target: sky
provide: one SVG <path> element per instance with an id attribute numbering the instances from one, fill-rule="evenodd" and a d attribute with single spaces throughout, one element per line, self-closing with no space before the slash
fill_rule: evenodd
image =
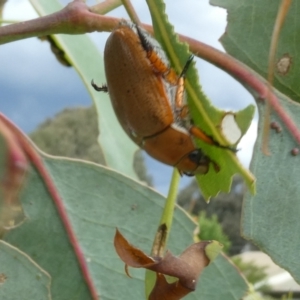
<path id="1" fill-rule="evenodd" d="M 81 80 L 74 69 L 64 67 L 58 63 L 49 48 L 49 44 L 34 38 L 28 39 L 0 46 L 0 88 L 1 92 L 0 105 L 0 110 L 26 132 L 30 132 L 46 119 L 52 117 L 57 113 L 67 107 L 87 106 L 93 104 Z M 166 7 L 169 20 L 174 24 L 176 32 L 187 35 L 204 42 L 224 52 L 222 45 L 218 40 L 224 32 L 226 27 L 226 10 L 216 7 L 210 6 L 207 0 L 189 0 L 166 1 Z M 198 59 L 196 61 L 203 90 L 213 103 L 221 109 L 234 110 L 242 109 L 250 103 L 254 103 L 252 96 L 237 82 L 224 72 L 202 60 Z M 5 5 L 3 19 L 21 21 L 38 17 L 28 0 L 11 0 Z M 172 168 L 164 165 L 146 156 L 146 164 L 149 172 L 153 177 L 156 189 L 166 195 L 171 177 Z M 248 132 L 239 145 L 238 157 L 245 166 L 249 165 L 256 134 L 257 121 L 254 121 Z M 134 0 L 132 2 L 142 22 L 152 23 L 144 1 Z M 108 33 L 95 33 L 89 35 L 102 52 Z M 123 9 L 119 8 L 109 13 L 113 16 L 126 18 L 126 13 Z M 180 185 L 183 186 L 189 182 L 190 178 L 184 176 Z M 70 1 L 62 1 L 66 5 Z M 87 2 L 92 5 L 93 1 Z"/>

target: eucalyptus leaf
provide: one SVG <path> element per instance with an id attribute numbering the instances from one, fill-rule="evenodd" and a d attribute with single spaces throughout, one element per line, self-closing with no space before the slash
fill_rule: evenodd
<path id="1" fill-rule="evenodd" d="M 4 300 L 15 299 L 47 300 L 51 300 L 50 288 L 51 280 L 50 276 L 27 255 L 16 248 L 0 240 L 0 298 Z"/>
<path id="2" fill-rule="evenodd" d="M 43 160 L 60 196 L 85 257 L 88 262 L 89 271 L 102 300 L 117 299 L 144 299 L 144 270 L 129 269 L 132 279 L 126 276 L 123 263 L 118 257 L 114 249 L 113 242 L 116 228 L 123 232 L 133 244 L 138 245 L 145 253 L 150 253 L 154 236 L 157 228 L 164 204 L 165 198 L 150 188 L 107 168 L 86 162 L 64 159 L 57 159 L 44 156 Z M 3 239 L 28 255 L 52 277 L 51 292 L 53 300 L 70 299 L 91 299 L 72 247 L 55 206 L 41 176 L 32 168 L 31 174 L 21 199 L 26 216 L 25 222 L 20 226 L 7 233 Z M 239 299 L 246 293 L 247 285 L 236 269 L 225 257 L 219 256 L 211 265 L 206 268 L 201 276 L 196 291 L 190 294 L 186 299 L 207 299 L 205 295 L 210 295 L 210 299 L 215 300 L 219 299 L 232 300 Z M 168 248 L 176 255 L 180 254 L 183 250 L 193 243 L 193 232 L 196 225 L 181 208 L 176 207 Z M 220 277 L 220 270 L 227 270 L 226 275 L 222 272 Z M 235 282 L 234 286 L 229 285 L 232 280 Z M 214 288 L 220 285 L 225 289 Z M 229 296 L 221 298 L 225 294 Z"/>
<path id="3" fill-rule="evenodd" d="M 290 272 L 296 281 L 300 282 L 299 262 L 299 249 L 300 245 L 298 236 L 300 207 L 299 202 L 299 182 L 300 156 L 292 156 L 292 149 L 299 146 L 294 139 L 274 110 L 266 111 L 267 107 L 264 102 L 258 101 L 259 114 L 258 135 L 250 168 L 257 178 L 257 196 L 247 194 L 243 203 L 242 222 L 242 234 L 270 256 L 273 261 Z M 210 0 L 211 3 L 227 9 L 228 17 L 228 25 L 221 41 L 227 52 L 246 64 L 265 78 L 268 70 L 268 60 L 272 34 L 276 18 L 281 1 L 277 0 L 271 1 L 264 1 Z M 300 105 L 292 100 L 299 101 L 299 72 L 297 68 L 299 57 L 296 45 L 300 37 L 299 7 L 297 1 L 292 1 L 290 8 L 281 30 L 276 55 L 274 81 L 275 93 L 279 100 L 280 106 L 300 129 Z M 281 72 L 279 62 L 283 57 L 291 59 L 285 73 Z M 270 122 L 277 125 L 270 131 L 268 136 L 263 135 L 265 122 Z M 265 139 L 268 145 L 271 155 L 265 155 L 262 151 L 262 145 Z"/>
<path id="4" fill-rule="evenodd" d="M 300 212 L 300 205 L 299 198 L 300 188 L 299 184 L 300 162 L 300 156 L 294 156 L 290 153 L 296 145 L 295 141 L 276 114 L 272 110 L 270 118 L 272 122 L 276 122 L 281 129 L 281 133 L 271 129 L 269 136 L 267 136 L 269 148 L 271 155 L 265 155 L 262 151 L 263 132 L 262 128 L 265 121 L 265 105 L 262 103 L 258 105 L 260 117 L 258 126 L 258 135 L 250 168 L 257 178 L 257 195 L 254 196 L 247 193 L 243 206 L 242 219 L 242 234 L 248 239 L 252 241 L 271 257 L 276 263 L 290 272 L 296 281 L 300 282 L 300 274 L 299 251 L 300 243 L 298 235 L 300 228 L 299 218 Z M 277 93 L 280 103 L 287 112 L 300 128 L 300 105 L 290 100 L 284 95 Z"/>
<path id="5" fill-rule="evenodd" d="M 268 61 L 272 35 L 279 6 L 282 1 L 278 0 L 267 1 L 255 0 L 250 1 L 244 0 L 210 0 L 210 3 L 227 9 L 228 16 L 227 19 L 228 23 L 226 30 L 221 39 L 221 42 L 227 52 L 250 67 L 265 78 L 267 78 L 268 66 Z M 296 101 L 300 102 L 300 87 L 299 83 L 300 77 L 300 72 L 298 66 L 300 63 L 300 58 L 297 45 L 300 41 L 300 20 L 299 18 L 300 8 L 297 1 L 292 2 L 283 26 L 279 34 L 279 40 L 276 52 L 275 64 L 274 85 L 279 91 Z M 286 59 L 286 71 L 282 71 L 279 63 Z"/>

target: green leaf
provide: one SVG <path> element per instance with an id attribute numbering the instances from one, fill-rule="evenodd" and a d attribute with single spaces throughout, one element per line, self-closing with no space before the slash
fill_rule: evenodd
<path id="1" fill-rule="evenodd" d="M 264 114 L 265 105 L 261 103 L 258 105 L 260 117 L 258 135 L 250 168 L 257 178 L 257 194 L 255 197 L 247 194 L 244 203 L 242 221 L 242 233 L 247 239 L 251 240 L 265 252 L 270 255 L 274 262 L 289 271 L 296 280 L 300 283 L 300 272 L 299 251 L 300 245 L 299 234 L 300 226 L 299 219 L 300 211 L 299 200 L 300 188 L 299 184 L 300 160 L 300 156 L 292 156 L 291 151 L 295 146 L 295 142 L 293 138 L 274 112 L 271 113 L 271 121 L 276 121 L 283 130 L 279 134 L 275 130 L 271 130 L 268 138 L 271 155 L 267 156 L 262 153 L 262 128 L 265 121 Z M 276 94 L 280 99 L 280 103 L 287 112 L 296 123 L 299 129 L 300 123 L 300 106 L 296 103 L 291 101 L 282 94 Z"/>
<path id="2" fill-rule="evenodd" d="M 50 289 L 53 300 L 60 299 L 90 299 L 89 293 L 81 275 L 76 258 L 66 234 L 63 226 L 56 209 L 40 175 L 33 168 L 30 176 L 22 194 L 21 200 L 26 217 L 25 221 L 22 225 L 4 235 L 5 240 L 29 256 L 51 276 L 52 280 Z M 22 299 L 22 295 L 20 295 L 14 299 Z"/>
<path id="3" fill-rule="evenodd" d="M 49 173 L 59 193 L 85 257 L 88 262 L 88 268 L 100 296 L 101 300 L 118 299 L 144 299 L 144 270 L 129 269 L 132 279 L 127 277 L 124 270 L 124 265 L 115 252 L 113 242 L 116 227 L 125 234 L 132 243 L 140 246 L 143 251 L 150 253 L 153 238 L 163 209 L 165 198 L 151 189 L 112 170 L 90 163 L 80 161 L 42 157 Z M 32 168 L 31 176 L 23 193 L 22 201 L 27 218 L 24 224 L 6 234 L 5 240 L 33 258 L 52 278 L 51 290 L 52 300 L 69 299 L 91 299 L 69 240 L 50 195 L 40 175 Z M 206 269 L 201 277 L 198 289 L 185 299 L 207 299 L 205 295 L 209 295 L 211 300 L 223 299 L 229 300 L 240 299 L 246 291 L 247 285 L 234 267 L 221 255 Z M 170 237 L 168 247 L 173 253 L 178 255 L 193 242 L 193 231 L 196 225 L 181 209 L 176 207 L 172 231 Z M 228 284 L 234 280 L 234 287 Z M 220 285 L 225 289 L 214 288 Z M 229 296 L 224 299 L 223 294 Z"/>
<path id="4" fill-rule="evenodd" d="M 271 109 L 270 116 L 270 122 L 276 121 L 283 131 L 279 133 L 272 129 L 267 138 L 271 155 L 267 156 L 261 152 L 263 139 L 262 134 L 264 123 L 269 121 L 265 119 L 265 105 L 258 101 L 259 115 L 258 135 L 250 168 L 257 178 L 257 193 L 255 197 L 247 194 L 244 203 L 242 222 L 242 233 L 247 239 L 251 240 L 265 252 L 270 255 L 273 261 L 290 272 L 295 279 L 300 283 L 300 268 L 298 256 L 300 244 L 298 234 L 300 228 L 299 219 L 300 210 L 299 203 L 299 168 L 300 156 L 291 156 L 291 151 L 297 144 L 278 116 Z M 242 1 L 232 0 L 228 1 L 210 0 L 214 4 L 226 8 L 228 13 L 228 24 L 226 31 L 221 40 L 227 52 L 243 62 L 266 78 L 268 67 L 268 59 L 272 33 L 280 1 Z M 300 58 L 296 46 L 300 37 L 300 30 L 299 9 L 297 1 L 293 1 L 281 32 L 276 56 L 275 77 L 274 86 L 286 95 L 281 94 L 275 90 L 281 106 L 300 129 L 300 106 L 291 100 L 300 100 L 299 93 L 299 72 L 296 67 Z M 292 64 L 288 71 L 285 75 L 278 72 L 277 65 L 278 60 L 286 54 L 292 57 Z"/>
<path id="5" fill-rule="evenodd" d="M 253 105 L 249 105 L 244 109 L 238 112 L 235 116 L 235 120 L 237 123 L 243 135 L 246 133 L 250 126 L 255 112 L 255 108 Z"/>
<path id="6" fill-rule="evenodd" d="M 210 0 L 211 4 L 220 6 L 227 9 L 228 17 L 227 16 L 228 24 L 226 28 L 226 33 L 222 36 L 221 41 L 226 51 L 239 60 L 243 62 L 266 79 L 268 70 L 268 60 L 272 34 L 279 6 L 281 2 L 280 0 L 266 1 L 254 0 L 250 1 L 244 0 Z M 300 43 L 300 21 L 299 16 L 300 12 L 300 8 L 297 1 L 292 1 L 287 17 L 282 28 L 276 53 L 274 85 L 276 89 L 285 94 L 292 99 L 299 102 L 300 100 L 300 87 L 299 83 L 300 77 L 300 71 L 298 67 L 300 63 L 300 58 L 297 45 Z M 289 57 L 291 60 L 291 65 L 286 74 L 278 71 L 277 64 L 283 57 Z"/>
<path id="7" fill-rule="evenodd" d="M 96 92 L 91 85 L 91 79 L 100 84 L 106 81 L 104 72 L 103 59 L 99 51 L 87 35 L 69 35 L 61 34 L 53 37 L 56 42 L 65 52 L 69 61 L 73 66 L 81 77 L 95 104 L 98 112 L 99 124 L 99 130 L 101 133 L 99 137 L 99 142 L 103 152 L 107 165 L 108 166 L 125 174 L 133 178 L 137 178 L 133 168 L 133 155 L 138 148 L 126 135 L 117 120 L 108 96 L 104 93 Z M 61 4 L 55 0 L 29 0 L 40 16 L 47 15 L 62 9 Z"/>
<path id="8" fill-rule="evenodd" d="M 235 268 L 231 263 L 224 263 L 227 259 L 222 255 L 218 255 L 214 261 L 206 268 L 202 274 L 199 282 L 197 288 L 202 293 L 199 296 L 195 294 L 190 296 L 192 298 L 185 298 L 188 300 L 221 300 L 228 300 L 233 299 L 235 300 L 242 299 L 245 294 L 248 287 L 240 273 L 239 274 L 236 268 L 236 272 L 232 272 L 232 268 Z M 243 286 L 243 289 L 240 287 Z"/>
<path id="9" fill-rule="evenodd" d="M 233 175 L 237 173 L 242 175 L 251 191 L 255 192 L 254 178 L 240 163 L 235 154 L 228 150 L 209 145 L 200 140 L 196 139 L 196 144 L 221 168 L 218 173 L 212 166 L 207 174 L 195 176 L 201 189 L 203 196 L 207 199 L 218 194 L 220 191 L 229 192 L 231 185 Z M 207 134 L 222 144 L 226 143 L 219 130 L 220 125 L 225 113 L 225 112 L 214 107 L 203 92 L 199 84 L 199 78 L 195 67 L 192 65 L 187 73 L 185 84 L 188 96 L 188 101 L 190 112 L 195 124 Z M 177 35 L 175 35 L 173 26 L 169 23 L 165 11 L 165 6 L 162 1 L 147 0 L 147 2 L 151 13 L 155 36 L 166 52 L 172 64 L 179 75 L 190 55 L 187 44 L 179 43 Z M 239 112 L 235 113 L 243 135 L 250 125 L 254 112 L 254 108 L 250 106 Z M 241 115 L 245 119 L 241 122 Z"/>
<path id="10" fill-rule="evenodd" d="M 0 240 L 0 298 L 4 300 L 14 299 L 51 300 L 50 289 L 51 277 L 42 269 L 27 255 L 16 248 Z"/>
<path id="11" fill-rule="evenodd" d="M 222 251 L 223 245 L 221 244 L 217 241 L 213 240 L 211 244 L 210 244 L 206 247 L 205 252 L 207 256 L 210 260 L 210 261 L 214 261 L 215 259 L 220 253 Z"/>

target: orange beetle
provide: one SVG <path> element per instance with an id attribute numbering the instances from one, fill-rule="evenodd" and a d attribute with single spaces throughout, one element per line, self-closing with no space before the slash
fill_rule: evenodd
<path id="1" fill-rule="evenodd" d="M 184 81 L 184 76 L 193 57 L 188 60 L 182 72 L 179 76 L 169 67 L 166 56 L 157 41 L 152 38 L 148 33 L 132 23 L 122 22 L 111 34 L 107 40 L 104 52 L 104 59 L 107 84 L 99 88 L 92 80 L 93 87 L 98 91 L 104 91 L 109 93 L 112 104 L 120 124 L 131 139 L 148 153 L 152 157 L 166 164 L 176 167 L 182 173 L 187 175 L 204 174 L 208 171 L 211 160 L 200 149 L 195 147 L 192 137 L 193 134 L 208 143 L 222 147 L 199 129 L 191 125 L 188 115 L 185 102 Z"/>

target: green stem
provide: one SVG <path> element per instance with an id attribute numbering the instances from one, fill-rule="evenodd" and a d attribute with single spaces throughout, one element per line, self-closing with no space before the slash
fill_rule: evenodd
<path id="1" fill-rule="evenodd" d="M 107 0 L 90 7 L 90 10 L 91 12 L 99 14 L 104 15 L 118 7 L 122 5 L 122 1 L 120 0 Z"/>
<path id="2" fill-rule="evenodd" d="M 125 9 L 126 9 L 126 11 L 133 23 L 134 22 L 136 24 L 141 24 L 141 23 L 137 14 L 131 2 L 129 1 L 131 0 L 121 0 Z"/>
<path id="3" fill-rule="evenodd" d="M 174 211 L 176 202 L 178 187 L 180 179 L 180 175 L 177 169 L 174 168 L 168 194 L 163 211 L 156 235 L 153 244 L 151 252 L 151 256 L 159 257 L 163 257 L 165 251 L 165 247 L 170 233 L 173 219 Z M 156 279 L 156 275 L 153 271 L 146 270 L 145 281 L 145 285 L 146 298 L 147 300 L 154 286 Z"/>
<path id="4" fill-rule="evenodd" d="M 178 170 L 174 168 L 171 181 L 169 190 L 164 209 L 161 218 L 155 238 L 153 244 L 151 252 L 151 256 L 163 257 L 165 248 L 171 228 L 173 219 L 174 210 L 176 202 L 176 199 L 178 188 L 180 177 Z"/>

